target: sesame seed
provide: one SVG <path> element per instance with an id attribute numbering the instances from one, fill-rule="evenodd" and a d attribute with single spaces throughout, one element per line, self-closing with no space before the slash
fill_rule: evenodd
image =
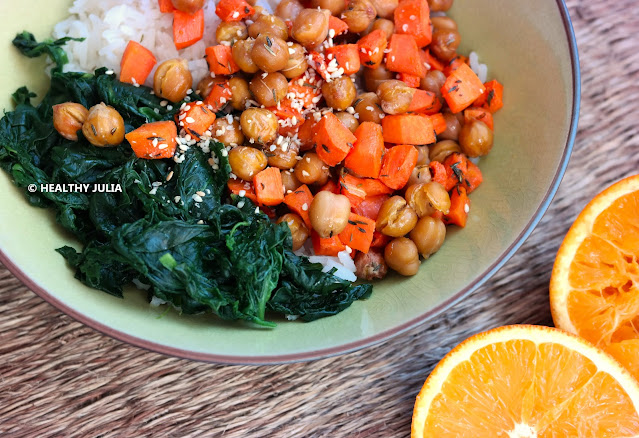
<path id="1" fill-rule="evenodd" d="M 181 197 L 179 196 L 175 196 L 174 198 L 174 202 L 177 203 L 179 203 L 181 201 Z"/>
<path id="2" fill-rule="evenodd" d="M 195 119 L 191 117 L 186 117 L 185 121 L 188 123 L 195 123 Z"/>
<path id="3" fill-rule="evenodd" d="M 245 204 L 245 202 L 243 201 L 239 201 L 237 205 L 238 208 L 243 208 Z"/>
<path id="4" fill-rule="evenodd" d="M 468 213 L 470 209 L 469 205 L 467 204 L 465 204 L 464 209 L 465 213 Z"/>
<path id="5" fill-rule="evenodd" d="M 113 75 L 114 73 L 114 71 L 112 70 L 108 70 L 104 73 L 107 75 Z"/>
<path id="6" fill-rule="evenodd" d="M 402 30 L 403 32 L 407 32 L 408 29 L 408 25 L 407 24 L 403 24 L 402 26 Z"/>
<path id="7" fill-rule="evenodd" d="M 192 195 L 192 199 L 196 202 L 201 203 L 203 201 L 201 197 L 201 195 L 200 197 L 197 193 Z"/>
<path id="8" fill-rule="evenodd" d="M 347 245 L 346 244 L 345 249 L 348 254 L 351 254 L 352 253 L 352 249 Z"/>
<path id="9" fill-rule="evenodd" d="M 173 171 L 169 171 L 171 172 L 167 175 L 166 180 L 166 181 L 170 181 L 174 174 L 174 172 Z"/>
<path id="10" fill-rule="evenodd" d="M 246 193 L 246 191 L 244 190 L 240 190 L 238 194 L 241 197 L 245 197 Z"/>
<path id="11" fill-rule="evenodd" d="M 303 176 L 308 177 L 310 176 L 309 172 L 308 172 L 305 170 L 303 170 L 302 173 Z"/>
<path id="12" fill-rule="evenodd" d="M 168 148 L 168 144 L 161 144 L 158 146 L 158 150 L 159 148 L 160 150 Z"/>
<path id="13" fill-rule="evenodd" d="M 240 15 L 238 11 L 235 11 L 234 13 L 233 11 L 232 18 L 234 18 L 234 19 L 239 17 L 239 15 Z"/>
<path id="14" fill-rule="evenodd" d="M 202 220 L 200 220 L 196 223 L 201 225 L 204 224 L 204 221 Z"/>
<path id="15" fill-rule="evenodd" d="M 160 106 L 165 107 L 168 105 L 168 101 L 167 100 L 163 100 L 160 102 Z"/>
<path id="16" fill-rule="evenodd" d="M 409 19 L 412 20 L 416 20 L 417 17 L 414 15 L 410 15 Z"/>
<path id="17" fill-rule="evenodd" d="M 302 206 L 302 210 L 305 211 L 309 210 L 307 209 L 309 208 L 307 203 L 304 203 Z"/>

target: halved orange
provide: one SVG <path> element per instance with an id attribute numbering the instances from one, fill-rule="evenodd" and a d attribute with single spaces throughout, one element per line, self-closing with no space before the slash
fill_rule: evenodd
<path id="1" fill-rule="evenodd" d="M 639 379 L 639 178 L 637 174 L 618 182 L 596 196 L 582 211 L 568 232 L 558 252 L 552 273 L 550 285 L 550 298 L 552 315 L 556 326 L 576 334 L 607 350 L 619 360 Z"/>
<path id="2" fill-rule="evenodd" d="M 639 436 L 639 384 L 617 361 L 585 340 L 563 331 L 547 327 L 519 325 L 498 328 L 469 338 L 454 349 L 440 362 L 428 378 L 418 396 L 414 408 L 411 432 L 411 438 L 433 437 L 440 438 L 527 438 L 566 437 L 626 438 Z"/>

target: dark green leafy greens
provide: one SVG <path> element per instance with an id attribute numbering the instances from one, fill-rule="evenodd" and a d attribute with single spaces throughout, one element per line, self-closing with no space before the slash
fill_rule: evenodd
<path id="1" fill-rule="evenodd" d="M 34 106 L 30 101 L 35 96 L 23 87 L 13 95 L 17 107 L 0 119 L 0 164 L 32 205 L 54 209 L 59 224 L 78 238 L 84 247 L 80 253 L 68 245 L 57 250 L 76 270 L 76 278 L 89 286 L 120 297 L 124 286 L 135 280 L 150 286 L 149 295 L 171 303 L 187 314 L 210 312 L 224 319 L 242 320 L 265 326 L 274 326 L 266 317 L 267 311 L 288 315 L 296 315 L 307 321 L 335 314 L 345 309 L 354 301 L 369 296 L 371 285 L 354 285 L 321 270 L 322 266 L 293 254 L 290 231 L 285 224 L 275 225 L 248 200 L 227 202 L 226 189 L 230 168 L 221 144 L 212 142 L 208 149 L 193 146 L 186 152 L 184 161 L 136 159 L 127 143 L 113 148 L 93 148 L 80 134 L 77 142 L 65 141 L 52 127 L 52 105 L 68 101 L 78 102 L 88 108 L 100 102 L 113 106 L 125 119 L 127 132 L 149 121 L 173 119 L 179 105 L 169 111 L 148 88 L 121 83 L 101 68 L 92 74 L 61 72 L 67 58 L 61 47 L 66 39 L 39 43 L 26 31 L 15 38 L 14 45 L 29 57 L 47 53 L 57 65 L 52 71 L 51 87 L 41 104 Z M 93 193 L 28 191 L 26 186 L 67 183 L 116 185 L 120 190 Z M 214 171 L 208 161 L 214 153 L 220 168 Z M 194 199 L 195 192 L 204 192 L 201 202 Z M 174 175 L 167 183 L 166 177 L 171 170 Z"/>

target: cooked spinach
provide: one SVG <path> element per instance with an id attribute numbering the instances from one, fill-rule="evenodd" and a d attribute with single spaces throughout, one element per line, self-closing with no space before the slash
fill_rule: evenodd
<path id="1" fill-rule="evenodd" d="M 172 304 L 186 314 L 210 312 L 224 319 L 242 320 L 268 327 L 275 325 L 267 319 L 267 312 L 298 316 L 307 321 L 339 313 L 356 300 L 367 297 L 371 291 L 371 285 L 354 285 L 322 271 L 322 267 L 292 253 L 291 232 L 285 224 L 276 225 L 248 200 L 229 199 L 225 188 L 231 169 L 221 144 L 212 142 L 206 147 L 191 146 L 181 164 L 170 160 L 145 160 L 136 158 L 127 143 L 113 148 L 94 148 L 80 134 L 77 142 L 65 140 L 53 128 L 52 105 L 68 101 L 78 102 L 88 108 L 100 102 L 113 106 L 124 116 L 127 132 L 149 121 L 173 119 L 180 104 L 169 110 L 148 88 L 121 83 L 104 68 L 92 73 L 61 73 L 67 57 L 61 47 L 64 41 L 39 43 L 26 31 L 16 37 L 13 44 L 30 57 L 47 53 L 57 65 L 52 71 L 50 91 L 36 107 L 30 101 L 36 96 L 23 86 L 13 96 L 17 107 L 0 119 L 0 164 L 32 205 L 54 209 L 59 224 L 75 235 L 84 247 L 80 253 L 68 245 L 57 250 L 76 271 L 76 277 L 86 285 L 120 297 L 125 286 L 134 280 L 150 285 L 148 293 Z M 50 183 L 118 184 L 122 191 L 93 193 L 29 192 L 25 187 Z M 220 164 L 215 171 L 208 162 L 213 153 Z M 172 171 L 174 176 L 167 182 L 165 177 Z M 198 192 L 206 194 L 200 199 L 193 195 Z"/>

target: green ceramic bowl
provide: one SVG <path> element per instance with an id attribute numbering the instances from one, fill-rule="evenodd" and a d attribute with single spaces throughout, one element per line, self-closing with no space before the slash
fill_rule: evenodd
<path id="1" fill-rule="evenodd" d="M 130 288 L 122 300 L 84 286 L 73 277 L 73 272 L 54 249 L 73 241 L 57 227 L 50 212 L 29 206 L 20 191 L 11 184 L 5 172 L 0 175 L 0 260 L 32 290 L 65 313 L 95 329 L 128 343 L 166 354 L 211 362 L 264 364 L 313 359 L 352 351 L 392 337 L 442 312 L 486 280 L 516 251 L 538 222 L 553 197 L 568 161 L 576 129 L 579 101 L 579 73 L 577 49 L 565 5 L 559 0 L 457 0 L 450 14 L 460 25 L 463 43 L 461 53 L 475 50 L 489 67 L 489 75 L 506 85 L 505 106 L 496 116 L 496 140 L 492 153 L 480 163 L 486 181 L 472 196 L 472 212 L 466 229 L 451 229 L 443 248 L 422 266 L 418 275 L 410 278 L 392 276 L 375 286 L 371 299 L 357 302 L 339 315 L 310 323 L 280 323 L 276 329 L 255 329 L 221 322 L 210 316 L 188 317 L 150 307 L 143 293 Z M 41 95 L 46 89 L 42 60 L 30 60 L 19 56 L 9 42 L 16 33 L 26 29 L 35 33 L 38 38 L 48 37 L 54 24 L 65 17 L 70 0 L 34 0 L 22 2 L 1 2 L 0 16 L 5 17 L 0 33 L 0 107 L 11 108 L 9 96 L 16 88 L 26 84 Z"/>

